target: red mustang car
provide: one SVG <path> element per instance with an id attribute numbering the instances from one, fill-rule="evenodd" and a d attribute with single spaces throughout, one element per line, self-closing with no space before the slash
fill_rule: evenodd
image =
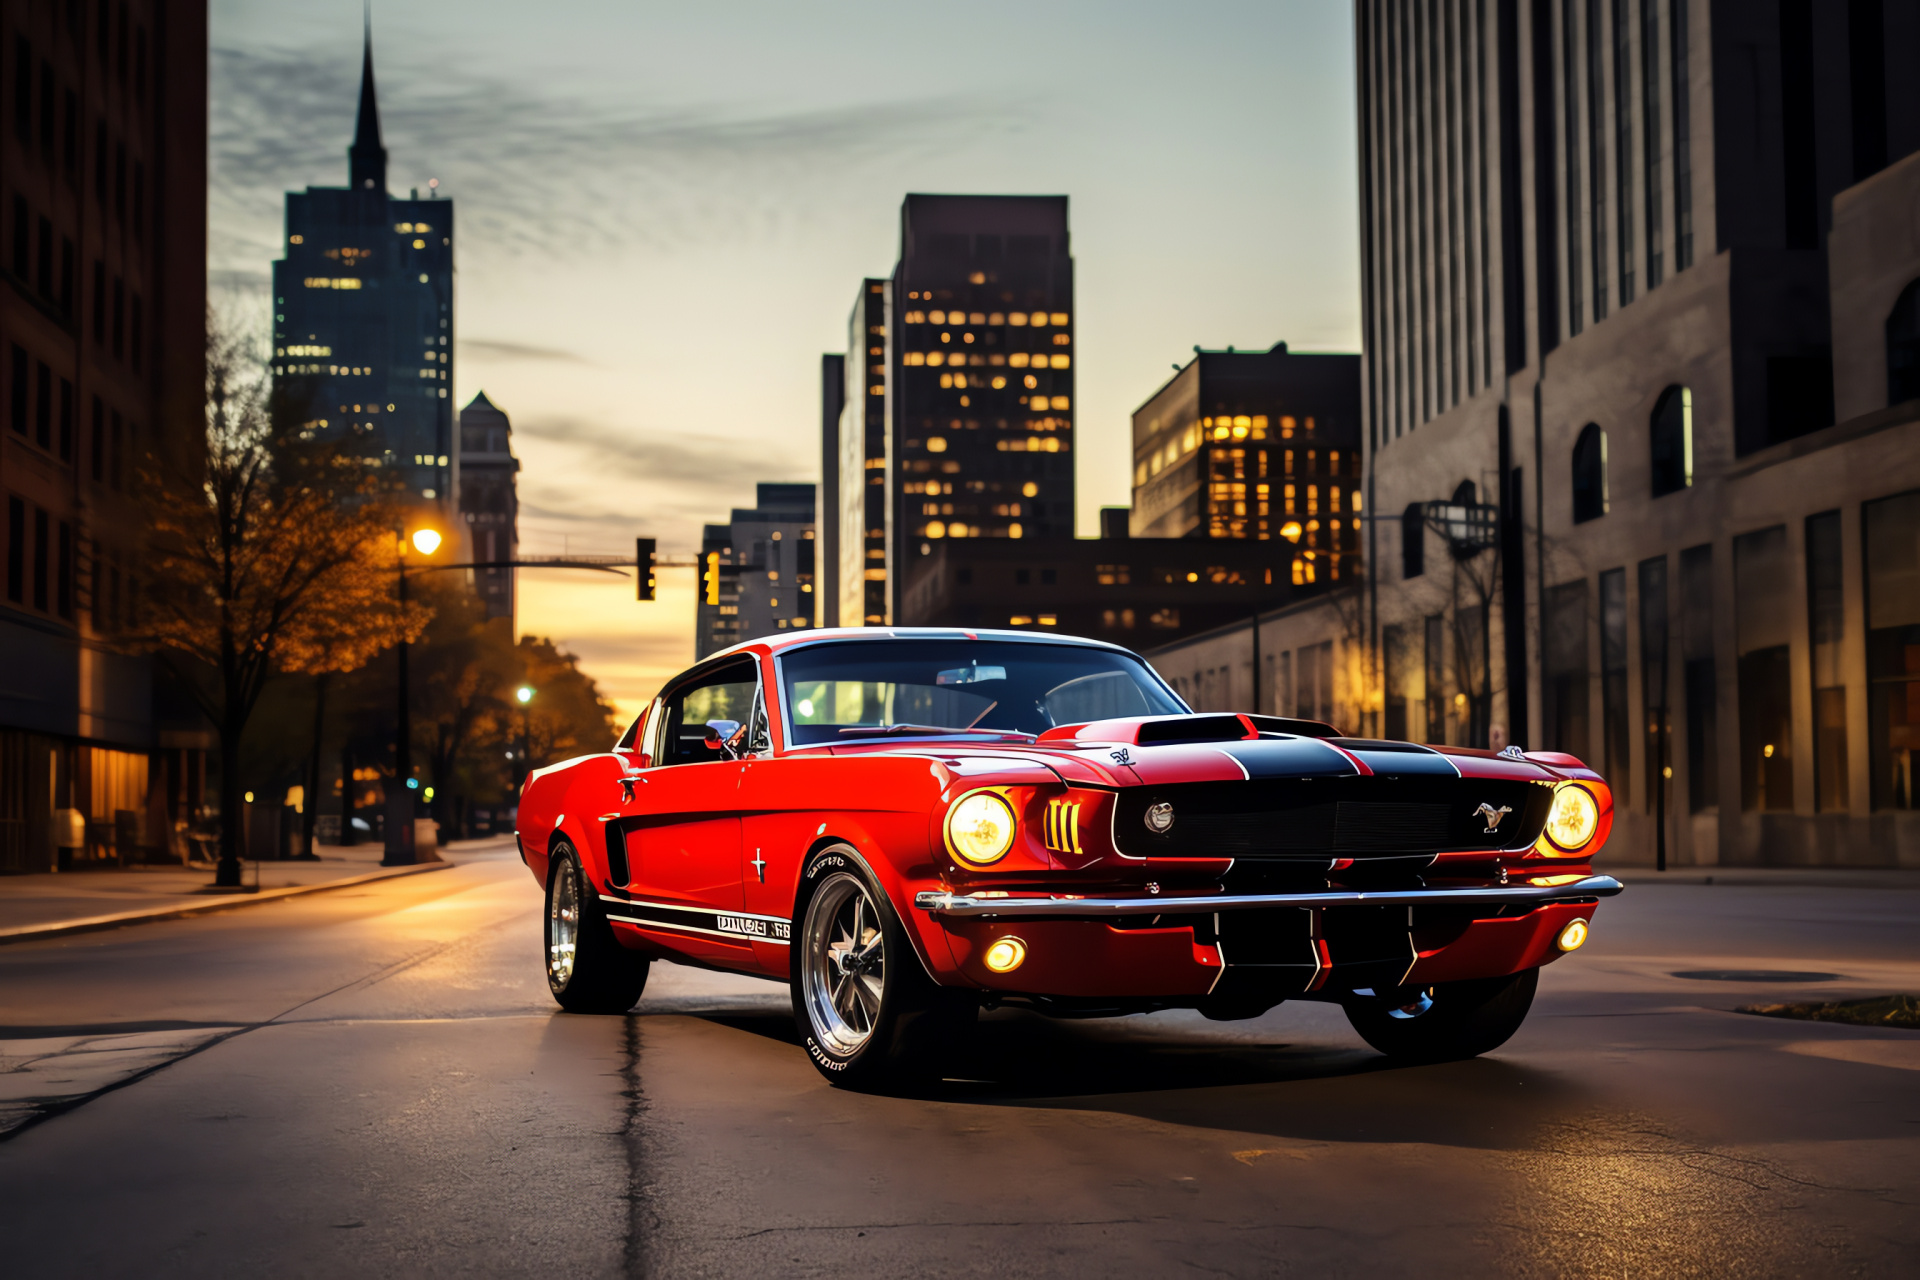
<path id="1" fill-rule="evenodd" d="M 1257 715 L 1195 713 L 1134 653 L 1102 642 L 1015 631 L 817 630 L 739 644 L 675 678 L 611 750 L 534 772 L 523 792 L 517 828 L 522 857 L 545 890 L 548 980 L 559 1005 L 574 1012 L 623 1013 L 634 1005 L 656 958 L 787 981 L 800 1034 L 815 1066 L 836 1083 L 865 1084 L 934 1067 L 978 1010 L 1008 1003 L 1072 1017 L 1191 1007 L 1216 1020 L 1255 1017 L 1287 999 L 1335 1001 L 1376 1050 L 1413 1061 L 1475 1056 L 1505 1042 L 1526 1017 L 1541 966 L 1582 945 L 1597 901 L 1622 887 L 1589 867 L 1611 828 L 1610 789 L 1570 755 L 1444 748 L 1346 737 L 1327 724 Z"/>

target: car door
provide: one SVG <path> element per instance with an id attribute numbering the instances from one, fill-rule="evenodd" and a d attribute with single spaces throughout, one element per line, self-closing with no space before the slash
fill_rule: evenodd
<path id="1" fill-rule="evenodd" d="M 709 722 L 747 722 L 758 697 L 757 667 L 750 658 L 691 673 L 664 695 L 645 768 L 630 771 L 622 783 L 631 782 L 632 800 L 622 799 L 618 821 L 628 861 L 627 903 L 620 913 L 661 942 L 696 958 L 733 967 L 751 967 L 751 938 L 742 935 L 737 922 L 742 903 L 739 792 L 743 764 L 734 754 L 740 746 L 720 747 L 710 743 Z"/>

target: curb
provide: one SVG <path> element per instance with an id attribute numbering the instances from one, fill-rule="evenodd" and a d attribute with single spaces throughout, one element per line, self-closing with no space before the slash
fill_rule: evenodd
<path id="1" fill-rule="evenodd" d="M 442 861 L 392 869 L 318 884 L 289 886 L 217 898 L 206 902 L 72 919 L 0 930 L 0 945 L 113 929 L 134 925 L 223 912 L 302 895 L 356 886 L 453 868 L 457 863 Z"/>

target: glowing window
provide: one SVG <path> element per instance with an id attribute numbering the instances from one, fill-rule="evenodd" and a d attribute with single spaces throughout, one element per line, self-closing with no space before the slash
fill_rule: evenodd
<path id="1" fill-rule="evenodd" d="M 1028 323 L 1028 318 L 1026 314 L 1016 312 L 1008 315 L 1006 319 L 1007 324 L 1014 327 L 1025 327 Z"/>
<path id="2" fill-rule="evenodd" d="M 1037 311 L 1032 313 L 1029 319 L 1031 324 L 1035 326 L 1045 326 L 1048 322 L 1047 313 Z"/>
<path id="3" fill-rule="evenodd" d="M 1063 354 L 1055 354 L 1050 357 L 1051 367 L 1057 369 L 1065 369 L 1070 367 L 1070 356 Z M 1035 356 L 1037 362 L 1039 357 Z"/>

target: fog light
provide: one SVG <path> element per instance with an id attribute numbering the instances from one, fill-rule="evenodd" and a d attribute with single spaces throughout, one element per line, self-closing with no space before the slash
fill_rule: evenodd
<path id="1" fill-rule="evenodd" d="M 1008 936 L 999 939 L 989 946 L 984 956 L 984 964 L 994 973 L 1007 973 L 1015 969 L 1024 961 L 1027 951 L 1026 944 L 1020 938 Z"/>
<path id="2" fill-rule="evenodd" d="M 1564 952 L 1572 952 L 1584 944 L 1589 934 L 1589 926 L 1585 920 L 1575 919 L 1567 924 L 1561 931 L 1557 939 L 1557 946 Z"/>

